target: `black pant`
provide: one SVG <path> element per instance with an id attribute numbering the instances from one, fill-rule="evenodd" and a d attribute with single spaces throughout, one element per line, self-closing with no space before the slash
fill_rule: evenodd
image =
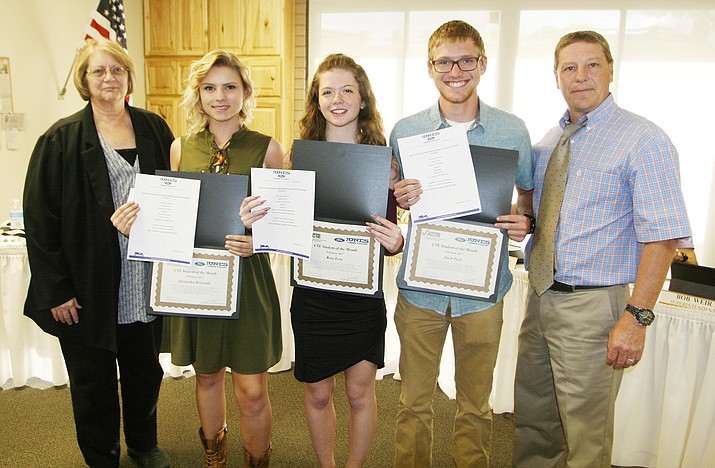
<path id="1" fill-rule="evenodd" d="M 71 395 L 78 442 L 86 463 L 91 467 L 118 467 L 120 451 L 120 407 L 118 394 L 117 363 L 119 367 L 125 439 L 128 447 L 145 452 L 157 444 L 156 415 L 158 397 L 163 373 L 158 357 L 161 338 L 161 317 L 149 323 L 135 323 L 118 326 L 118 354 L 107 350 L 90 347 L 68 340 L 60 340 L 62 350 L 69 376 Z"/>

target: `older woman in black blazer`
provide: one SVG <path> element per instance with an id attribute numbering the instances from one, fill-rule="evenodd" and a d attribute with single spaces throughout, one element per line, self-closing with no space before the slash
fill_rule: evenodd
<path id="1" fill-rule="evenodd" d="M 45 331 L 58 337 L 68 371 L 78 443 L 88 466 L 119 466 L 120 442 L 120 409 L 117 378 L 117 363 L 120 371 L 124 432 L 129 455 L 143 466 L 169 466 L 168 456 L 157 447 L 156 408 L 163 372 L 158 360 L 162 319 L 147 314 L 144 288 L 148 265 L 126 260 L 127 239 L 114 228 L 110 219 L 116 208 L 124 204 L 137 172 L 153 174 L 156 169 L 169 169 L 169 150 L 173 136 L 167 124 L 156 114 L 127 105 L 125 97 L 133 91 L 135 68 L 130 56 L 116 42 L 91 40 L 79 53 L 75 66 L 74 83 L 81 96 L 88 104 L 84 109 L 57 122 L 39 138 L 30 160 L 24 190 L 24 205 L 28 254 L 32 274 L 24 312 Z"/>

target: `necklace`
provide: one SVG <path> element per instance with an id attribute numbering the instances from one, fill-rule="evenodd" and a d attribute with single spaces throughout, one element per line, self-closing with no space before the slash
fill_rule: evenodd
<path id="1" fill-rule="evenodd" d="M 208 168 L 203 172 L 216 173 L 216 174 L 223 173 L 227 173 L 229 165 L 228 148 L 230 144 L 230 138 L 220 149 L 212 137 L 209 142 L 212 154 Z"/>

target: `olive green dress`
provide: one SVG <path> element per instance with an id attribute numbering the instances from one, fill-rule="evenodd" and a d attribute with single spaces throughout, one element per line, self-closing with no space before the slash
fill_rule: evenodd
<path id="1" fill-rule="evenodd" d="M 171 352 L 172 364 L 183 366 L 192 364 L 197 372 L 212 373 L 229 366 L 233 371 L 244 374 L 255 374 L 265 372 L 281 358 L 282 345 L 280 306 L 268 254 L 255 254 L 242 260 L 242 280 L 239 315 L 239 319 L 172 317 L 164 318 L 163 349 Z M 227 149 L 230 174 L 249 175 L 251 167 L 262 167 L 266 151 L 271 138 L 242 126 L 232 137 Z M 208 167 L 213 151 L 212 146 L 213 136 L 207 129 L 195 135 L 182 137 L 179 171 L 200 172 Z"/>

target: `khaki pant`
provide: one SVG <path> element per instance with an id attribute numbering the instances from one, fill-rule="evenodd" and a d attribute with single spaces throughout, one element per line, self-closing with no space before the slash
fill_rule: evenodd
<path id="1" fill-rule="evenodd" d="M 400 341 L 400 358 L 399 367 L 402 383 L 397 420 L 395 458 L 395 467 L 429 467 L 432 463 L 433 416 L 433 400 L 436 390 L 441 356 L 447 332 L 451 325 L 455 357 L 455 374 L 457 409 L 454 425 L 452 454 L 456 467 L 487 467 L 491 445 L 492 413 L 489 400 L 501 332 L 503 303 L 499 303 L 486 310 L 454 318 L 448 312 L 446 317 L 431 310 L 415 307 L 400 294 L 396 306 L 395 321 Z M 443 466 L 443 462 L 438 461 L 435 466 Z"/>
<path id="2" fill-rule="evenodd" d="M 528 300 L 526 315 L 520 331 L 518 360 L 515 382 L 515 422 L 516 430 L 513 462 L 515 467 L 534 468 L 564 466 L 590 468 L 611 467 L 615 401 L 623 373 L 615 370 L 606 364 L 608 334 L 623 312 L 629 296 L 628 285 L 603 288 L 565 292 L 546 291 L 540 298 L 532 291 Z"/>

